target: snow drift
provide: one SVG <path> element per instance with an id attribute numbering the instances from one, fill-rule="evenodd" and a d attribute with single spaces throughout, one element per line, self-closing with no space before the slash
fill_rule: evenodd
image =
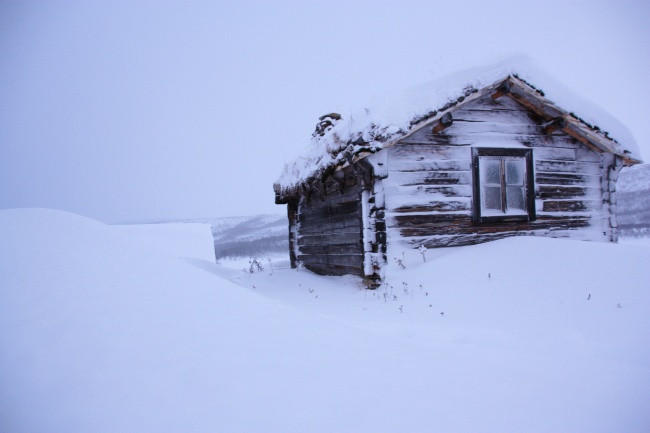
<path id="1" fill-rule="evenodd" d="M 389 280 L 376 291 L 363 290 L 355 277 L 321 277 L 276 263 L 253 275 L 195 258 L 180 259 L 109 226 L 71 214 L 47 210 L 0 211 L 0 431 L 7 432 L 259 432 L 400 432 L 613 432 L 644 432 L 650 425 L 650 344 L 649 247 L 519 237 L 471 247 L 405 254 L 406 269 L 391 269 Z"/>

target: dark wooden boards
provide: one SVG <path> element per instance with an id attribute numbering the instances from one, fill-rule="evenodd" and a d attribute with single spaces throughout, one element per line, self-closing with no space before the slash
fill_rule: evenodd
<path id="1" fill-rule="evenodd" d="M 296 220 L 296 262 L 315 273 L 334 275 L 354 274 L 363 276 L 363 252 L 360 196 L 362 188 L 358 174 L 353 167 L 346 167 L 341 174 L 337 174 L 338 180 L 331 176 L 323 180 L 317 180 L 313 188 L 317 193 L 303 199 L 298 208 Z"/>

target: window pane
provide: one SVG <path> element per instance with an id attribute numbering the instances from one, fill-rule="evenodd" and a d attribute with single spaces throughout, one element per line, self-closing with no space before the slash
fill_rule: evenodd
<path id="1" fill-rule="evenodd" d="M 520 187 L 508 186 L 506 189 L 506 195 L 507 207 L 508 211 L 525 211 L 525 195 L 524 188 Z"/>
<path id="2" fill-rule="evenodd" d="M 501 164 L 500 160 L 496 159 L 484 159 L 480 162 L 483 166 L 484 177 L 483 181 L 488 184 L 494 184 L 499 185 L 501 184 L 500 175 L 500 168 Z"/>
<path id="3" fill-rule="evenodd" d="M 475 180 L 478 184 L 479 197 L 474 199 L 479 208 L 478 213 L 479 222 L 497 221 L 502 218 L 506 221 L 523 217 L 529 214 L 533 217 L 534 205 L 529 211 L 528 206 L 529 202 L 527 185 L 530 166 L 530 151 L 502 149 L 490 149 L 486 150 L 478 149 L 472 152 L 478 159 L 475 168 L 478 172 Z M 483 220 L 483 216 L 488 218 Z"/>
<path id="4" fill-rule="evenodd" d="M 524 184 L 524 162 L 522 158 L 517 160 L 506 160 L 506 184 L 509 185 L 520 185 L 520 186 Z"/>
<path id="5" fill-rule="evenodd" d="M 483 188 L 483 208 L 486 210 L 502 210 L 501 193 L 501 187 L 495 187 L 487 186 Z"/>

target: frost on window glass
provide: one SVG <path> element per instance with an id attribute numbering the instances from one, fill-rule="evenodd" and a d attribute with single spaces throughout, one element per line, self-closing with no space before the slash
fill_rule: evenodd
<path id="1" fill-rule="evenodd" d="M 484 209 L 489 210 L 501 210 L 502 206 L 501 197 L 501 187 L 484 187 L 484 198 L 483 203 Z"/>
<path id="2" fill-rule="evenodd" d="M 485 162 L 485 180 L 486 184 L 495 184 L 500 185 L 501 181 L 500 166 L 500 159 L 485 159 L 484 164 Z"/>
<path id="3" fill-rule="evenodd" d="M 524 182 L 525 176 L 525 166 L 523 158 L 505 160 L 506 203 L 506 212 L 519 211 L 525 211 L 525 186 Z"/>
<path id="4" fill-rule="evenodd" d="M 530 149 L 477 147 L 472 149 L 473 161 L 474 196 L 473 201 L 473 215 L 475 222 L 480 223 L 519 221 L 523 220 L 530 221 L 535 220 L 534 181 L 532 150 Z"/>
<path id="5" fill-rule="evenodd" d="M 518 185 L 523 186 L 524 172 L 524 162 L 522 158 L 515 160 L 511 159 L 505 161 L 506 167 L 506 182 L 508 186 L 514 185 Z"/>
<path id="6" fill-rule="evenodd" d="M 507 203 L 507 212 L 520 211 L 525 211 L 525 195 L 523 187 L 514 187 L 508 186 L 506 195 Z"/>
<path id="7" fill-rule="evenodd" d="M 515 215 L 526 214 L 526 165 L 524 157 L 500 156 L 485 156 L 479 158 L 481 207 L 483 214 L 495 216 L 513 214 Z"/>
<path id="8" fill-rule="evenodd" d="M 482 165 L 482 182 L 483 186 L 482 191 L 483 199 L 482 201 L 484 210 L 501 211 L 502 209 L 502 196 L 501 173 L 501 162 L 499 159 L 483 158 Z"/>

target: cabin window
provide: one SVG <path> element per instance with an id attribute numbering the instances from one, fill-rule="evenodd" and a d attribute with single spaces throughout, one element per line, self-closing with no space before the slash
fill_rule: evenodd
<path id="1" fill-rule="evenodd" d="M 535 219 L 532 162 L 532 149 L 511 149 L 473 148 L 474 201 L 474 220 L 479 223 L 505 221 L 529 221 Z"/>

